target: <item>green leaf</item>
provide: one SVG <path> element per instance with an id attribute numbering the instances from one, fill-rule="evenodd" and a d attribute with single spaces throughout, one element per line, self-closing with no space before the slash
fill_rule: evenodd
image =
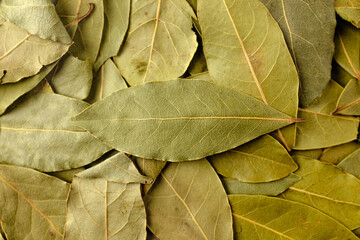
<path id="1" fill-rule="evenodd" d="M 28 78 L 16 83 L 10 84 L 6 84 L 0 85 L 0 115 L 4 113 L 7 108 L 16 100 L 21 96 L 29 91 L 38 85 L 54 67 L 55 63 L 44 68 L 36 75 L 32 77 Z"/>
<path id="2" fill-rule="evenodd" d="M 93 75 L 92 70 L 92 65 L 89 59 L 83 61 L 77 58 L 70 55 L 68 55 L 60 61 L 57 66 L 55 75 L 51 81 L 51 83 L 56 93 L 66 96 L 79 99 L 85 99 L 89 94 L 92 84 Z"/>
<path id="3" fill-rule="evenodd" d="M 101 100 L 105 97 L 118 90 L 121 89 L 127 88 L 127 85 L 125 81 L 122 77 L 118 69 L 114 63 L 110 58 L 102 65 L 95 78 L 93 82 L 92 89 L 87 100 L 88 102 L 93 103 L 97 101 Z"/>
<path id="4" fill-rule="evenodd" d="M 285 115 L 257 100 L 242 93 L 204 81 L 175 80 L 171 81 L 152 82 L 118 91 L 94 104 L 72 119 L 75 124 L 85 129 L 102 141 L 120 151 L 140 157 L 161 160 L 174 161 L 195 160 L 231 149 L 266 133 L 290 124 L 296 120 Z"/>
<path id="5" fill-rule="evenodd" d="M 302 179 L 289 188 L 283 195 L 287 199 L 303 203 L 309 205 L 318 209 L 342 223 L 351 230 L 360 227 L 360 195 L 356 194 L 360 191 L 360 180 L 350 174 L 345 173 L 340 169 L 331 164 L 326 163 L 300 156 L 293 159 L 298 163 L 299 167 L 295 174 L 300 175 Z"/>
<path id="6" fill-rule="evenodd" d="M 336 108 L 337 109 L 333 112 L 337 114 L 348 115 L 360 115 L 360 85 L 359 80 L 355 79 L 351 79 L 348 83 L 341 94 L 338 100 Z"/>
<path id="7" fill-rule="evenodd" d="M 96 72 L 104 62 L 109 58 L 118 54 L 121 45 L 128 28 L 129 21 L 130 7 L 130 0 L 120 0 L 122 1 L 114 0 L 107 0 L 103 2 L 104 6 L 104 27 L 102 39 L 98 56 L 94 66 Z"/>
<path id="8" fill-rule="evenodd" d="M 334 45 L 333 40 L 336 23 L 334 5 L 334 0 L 329 0 L 325 1 L 319 0 L 306 0 L 302 1 L 292 0 L 260 0 L 266 5 L 272 15 L 278 23 L 284 34 L 286 42 L 299 73 L 300 79 L 300 104 L 304 107 L 308 107 L 314 102 L 316 98 L 320 97 L 330 79 L 331 69 L 331 64 L 334 51 Z"/>
<path id="9" fill-rule="evenodd" d="M 222 179 L 222 182 L 227 193 L 228 194 L 238 194 L 261 195 L 266 195 L 275 196 L 283 192 L 296 182 L 302 178 L 300 176 L 291 173 L 291 174 L 284 178 L 270 182 L 262 183 L 264 182 L 258 183 L 248 183 L 239 181 L 234 179 L 226 178 Z"/>
<path id="10" fill-rule="evenodd" d="M 314 159 L 319 159 L 321 155 L 322 157 L 323 150 L 321 149 L 315 149 L 311 150 L 295 150 L 291 152 L 291 156 L 303 156 L 308 157 Z"/>
<path id="11" fill-rule="evenodd" d="M 334 58 L 337 63 L 351 75 L 356 78 L 360 80 L 360 31 L 348 23 L 339 21 L 337 31 L 335 35 L 335 51 Z"/>
<path id="12" fill-rule="evenodd" d="M 315 209 L 302 204 L 277 198 L 261 196 L 235 195 L 229 195 L 229 197 L 234 217 L 235 239 L 267 240 L 280 239 L 299 240 L 310 239 L 314 240 L 329 239 L 339 239 L 356 240 L 358 239 L 352 232 L 330 217 Z"/>
<path id="13" fill-rule="evenodd" d="M 269 135 L 265 135 L 255 140 L 231 150 L 209 157 L 211 163 L 219 174 L 231 178 L 244 182 L 251 182 L 255 183 L 260 182 L 268 182 L 281 179 L 287 176 L 296 170 L 297 166 L 283 146 Z"/>
<path id="14" fill-rule="evenodd" d="M 331 163 L 335 165 L 337 164 L 351 153 L 360 148 L 360 144 L 358 141 L 355 141 L 351 142 L 339 145 L 325 149 L 324 150 L 319 159 L 321 161 Z"/>
<path id="15" fill-rule="evenodd" d="M 72 40 L 66 30 L 59 18 L 55 10 L 54 4 L 49 0 L 36 0 L 32 1 L 26 0 L 19 0 L 15 1 L 11 0 L 2 0 L 0 3 L 0 16 L 6 19 L 10 22 L 25 30 L 32 35 L 35 35 L 43 39 L 51 40 L 53 41 L 62 43 L 67 45 L 71 44 Z"/>
<path id="16" fill-rule="evenodd" d="M 0 157 L 0 163 L 4 163 L 21 166 L 25 166 L 43 171 L 59 171 L 82 166 L 94 161 L 111 148 L 103 144 L 82 129 L 74 126 L 70 122 L 70 117 L 78 113 L 88 106 L 85 102 L 50 93 L 40 93 L 33 96 L 28 96 L 12 110 L 0 117 L 0 149 L 2 149 Z"/>
<path id="17" fill-rule="evenodd" d="M 0 199 L 0 208 L 1 226 L 6 234 L 7 239 L 11 240 L 24 239 L 62 239 L 66 213 L 66 202 L 69 189 L 69 184 L 58 179 L 27 168 L 5 165 L 0 165 L 0 193 L 2 197 Z"/>
<path id="18" fill-rule="evenodd" d="M 203 37 L 204 52 L 207 62 L 209 73 L 216 83 L 238 90 L 257 98 L 276 109 L 290 116 L 297 117 L 298 99 L 298 90 L 299 82 L 296 69 L 288 50 L 281 30 L 269 13 L 265 6 L 257 0 L 250 1 L 244 0 L 235 1 L 227 0 L 198 0 L 198 15 Z M 292 126 L 282 133 L 290 150 L 295 142 L 295 126 Z"/>
<path id="19" fill-rule="evenodd" d="M 226 194 L 216 173 L 205 159 L 199 161 L 176 163 L 169 163 L 160 175 L 155 184 L 150 190 L 144 199 L 147 212 L 148 227 L 159 239 L 166 240 L 201 239 L 208 240 L 223 239 L 221 240 L 233 239 L 232 219 L 230 206 L 227 199 Z"/>
<path id="20" fill-rule="evenodd" d="M 140 190 L 140 183 L 144 183 L 149 179 L 139 174 L 131 160 L 124 153 L 119 153 L 99 164 L 80 173 L 75 176 L 72 184 L 68 202 L 68 212 L 65 230 L 65 236 L 63 240 L 72 239 L 146 239 L 146 220 L 145 209 Z"/>
<path id="21" fill-rule="evenodd" d="M 358 28 L 360 28 L 360 2 L 357 0 L 335 0 L 335 9 L 336 11 L 343 19 L 348 21 Z"/>
<path id="22" fill-rule="evenodd" d="M 32 76 L 36 74 L 41 70 L 43 66 L 53 63 L 66 53 L 70 46 L 70 44 L 66 44 L 45 39 L 42 39 L 35 35 L 30 34 L 23 29 L 6 20 L 0 24 L 0 32 L 4 33 L 0 40 L 0 72 L 4 72 L 4 75 L 1 79 L 1 83 L 11 83 L 19 81 L 23 78 Z"/>
<path id="23" fill-rule="evenodd" d="M 360 160 L 360 149 L 357 149 L 342 160 L 338 165 L 341 168 L 348 173 L 349 173 L 357 177 L 358 178 L 360 178 L 360 170 L 359 166 Z"/>
<path id="24" fill-rule="evenodd" d="M 179 0 L 175 1 L 167 0 L 145 0 L 141 1 L 132 1 L 130 21 L 127 38 L 118 56 L 114 58 L 116 63 L 124 77 L 131 86 L 152 81 L 162 81 L 175 79 L 183 74 L 186 70 L 197 48 L 196 36 L 192 29 L 192 17 L 195 17 L 192 9 L 185 0 Z"/>
<path id="25" fill-rule="evenodd" d="M 345 87 L 350 80 L 355 78 L 349 73 L 336 63 L 336 61 L 333 61 L 332 70 L 332 79 L 334 80 L 338 83 L 343 87 Z"/>

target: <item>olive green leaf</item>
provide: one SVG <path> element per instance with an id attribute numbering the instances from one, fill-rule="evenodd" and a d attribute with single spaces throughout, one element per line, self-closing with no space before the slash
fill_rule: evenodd
<path id="1" fill-rule="evenodd" d="M 358 229 L 354 229 L 352 232 L 357 236 L 360 237 L 360 228 L 356 228 Z"/>
<path id="2" fill-rule="evenodd" d="M 298 164 L 300 168 L 294 173 L 301 176 L 303 179 L 297 182 L 282 194 L 287 199 L 303 203 L 316 208 L 327 214 L 340 222 L 350 229 L 354 229 L 360 227 L 360 195 L 356 194 L 360 191 L 360 180 L 350 174 L 345 173 L 339 168 L 331 164 L 300 156 L 294 158 Z"/>
<path id="3" fill-rule="evenodd" d="M 335 9 L 336 11 L 343 19 L 348 21 L 358 28 L 360 28 L 360 2 L 357 0 L 335 0 Z"/>
<path id="4" fill-rule="evenodd" d="M 220 239 L 222 240 L 233 239 L 232 219 L 230 206 L 226 194 L 216 173 L 205 159 L 197 161 L 177 163 L 168 163 L 154 185 L 147 194 L 144 199 L 147 213 L 148 227 L 157 237 L 163 240 L 168 240 L 198 239 L 211 240 Z"/>
<path id="5" fill-rule="evenodd" d="M 69 50 L 70 54 L 83 60 L 90 59 L 92 64 L 96 61 L 99 51 L 103 32 L 104 22 L 104 11 L 103 0 L 74 0 L 70 1 L 64 0 L 59 0 L 56 6 L 56 10 L 61 20 L 67 29 L 74 42 L 72 46 Z M 83 16 L 87 17 L 80 22 L 75 21 Z"/>
<path id="6" fill-rule="evenodd" d="M 195 160 L 231 149 L 264 134 L 290 124 L 298 120 L 289 117 L 252 97 L 236 91 L 204 81 L 190 81 L 185 79 L 179 80 L 152 82 L 129 88 L 120 90 L 97 102 L 72 119 L 73 123 L 85 129 L 102 141 L 118 150 L 140 157 L 161 160 L 176 161 Z"/>
<path id="7" fill-rule="evenodd" d="M 323 150 L 321 149 L 314 149 L 312 150 L 294 150 L 291 152 L 291 156 L 303 156 L 308 157 L 314 159 L 318 159 L 322 156 Z"/>
<path id="8" fill-rule="evenodd" d="M 79 168 L 74 168 L 67 170 L 52 172 L 46 173 L 52 176 L 56 177 L 64 181 L 71 183 L 73 180 L 74 175 L 75 175 L 85 170 L 84 166 Z"/>
<path id="9" fill-rule="evenodd" d="M 104 6 L 104 26 L 102 39 L 98 56 L 94 66 L 96 72 L 104 62 L 109 58 L 118 54 L 121 45 L 123 41 L 125 35 L 128 28 L 129 21 L 130 7 L 130 0 L 120 0 L 122 1 L 114 0 L 107 0 L 103 2 Z"/>
<path id="10" fill-rule="evenodd" d="M 69 189 L 69 184 L 51 176 L 26 168 L 7 165 L 0 165 L 0 193 L 2 197 L 0 199 L 0 210 L 1 226 L 9 240 L 18 240 L 29 239 L 33 240 L 42 239 L 62 239 L 66 213 L 66 202 Z"/>
<path id="11" fill-rule="evenodd" d="M 351 79 L 355 79 L 353 76 L 336 63 L 336 61 L 333 61 L 332 70 L 332 79 L 336 81 L 338 83 L 344 88 Z"/>
<path id="12" fill-rule="evenodd" d="M 19 81 L 23 78 L 32 76 L 38 73 L 43 66 L 53 63 L 66 53 L 70 46 L 70 44 L 65 44 L 60 42 L 56 42 L 51 40 L 43 39 L 30 33 L 6 20 L 0 24 L 0 30 L 3 34 L 0 38 L 0 72 L 4 72 L 4 75 L 1 79 L 1 83 L 11 83 Z"/>
<path id="13" fill-rule="evenodd" d="M 236 179 L 243 182 L 251 182 L 255 183 L 260 182 L 268 182 L 280 179 L 285 177 L 296 170 L 297 166 L 283 146 L 277 141 L 269 135 L 265 135 L 255 140 L 231 150 L 209 157 L 211 163 L 218 173 L 226 177 Z"/>
<path id="14" fill-rule="evenodd" d="M 360 115 L 360 84 L 358 79 L 353 79 L 348 82 L 348 83 L 341 94 L 338 100 L 337 104 L 336 109 L 333 113 L 337 114 L 348 115 Z"/>
<path id="15" fill-rule="evenodd" d="M 358 178 L 360 178 L 360 170 L 359 166 L 360 160 L 360 150 L 358 149 L 357 149 L 342 160 L 338 165 L 341 168 L 348 173 L 349 173 L 357 177 Z"/>
<path id="16" fill-rule="evenodd" d="M 147 193 L 155 182 L 155 181 L 162 170 L 165 166 L 166 165 L 166 161 L 159 161 L 151 159 L 146 159 L 137 157 L 133 157 L 135 158 L 135 162 L 141 174 L 151 177 L 154 181 L 150 184 L 143 185 L 143 188 L 144 194 L 148 194 Z"/>
<path id="17" fill-rule="evenodd" d="M 360 80 L 360 31 L 350 24 L 348 23 L 339 21 L 338 24 L 337 31 L 335 35 L 335 51 L 334 58 L 337 63 L 350 74 L 354 77 Z"/>
<path id="18" fill-rule="evenodd" d="M 204 52 L 211 77 L 218 83 L 246 93 L 259 99 L 276 109 L 290 116 L 297 117 L 298 99 L 298 90 L 299 82 L 296 69 L 288 50 L 281 30 L 269 13 L 265 6 L 257 0 L 251 1 L 244 0 L 236 1 L 227 0 L 223 1 L 219 0 L 198 0 L 198 16 L 203 36 Z M 295 127 L 294 125 L 281 132 L 280 138 L 290 151 L 295 142 Z"/>
<path id="19" fill-rule="evenodd" d="M 146 220 L 144 204 L 141 197 L 140 184 L 148 182 L 149 178 L 140 175 L 133 163 L 124 153 L 118 153 L 103 162 L 76 175 L 71 186 L 68 203 L 68 213 L 66 223 L 64 239 L 140 239 L 146 240 Z"/>
<path id="20" fill-rule="evenodd" d="M 89 59 L 83 61 L 77 58 L 70 55 L 65 56 L 58 64 L 55 75 L 51 81 L 51 83 L 56 93 L 62 94 L 62 95 L 79 99 L 85 99 L 89 94 L 92 84 L 93 75 L 92 70 L 92 65 Z"/>
<path id="21" fill-rule="evenodd" d="M 211 77 L 208 71 L 200 73 L 198 73 L 188 77 L 185 79 L 197 80 L 201 80 L 205 81 L 214 82 Z"/>
<path id="22" fill-rule="evenodd" d="M 87 100 L 88 102 L 93 103 L 102 99 L 112 93 L 120 89 L 128 88 L 125 81 L 122 77 L 118 69 L 114 63 L 110 58 L 102 65 L 95 78 L 93 81 L 92 89 Z"/>
<path id="23" fill-rule="evenodd" d="M 183 74 L 186 70 L 197 48 L 196 36 L 192 29 L 192 17 L 196 18 L 190 5 L 184 0 L 179 0 L 175 1 L 169 0 L 144 0 L 142 1 L 132 1 L 130 21 L 127 38 L 118 56 L 114 58 L 116 63 L 124 77 L 131 86 L 140 84 L 145 82 L 170 80 L 175 79 Z"/>
<path id="24" fill-rule="evenodd" d="M 196 13 L 197 9 L 197 0 L 187 0 L 187 1 L 191 6 L 194 10 Z"/>
<path id="25" fill-rule="evenodd" d="M 36 75 L 32 77 L 28 78 L 16 83 L 10 84 L 6 84 L 0 85 L 0 115 L 4 113 L 7 108 L 16 100 L 21 96 L 23 95 L 38 85 L 54 67 L 55 63 L 44 68 Z"/>
<path id="26" fill-rule="evenodd" d="M 303 107 L 307 107 L 311 105 L 316 98 L 320 97 L 327 84 L 330 79 L 331 69 L 331 63 L 334 51 L 334 45 L 333 40 L 336 22 L 335 15 L 334 4 L 333 0 L 324 1 L 320 0 L 305 0 L 301 1 L 293 0 L 259 0 L 265 4 L 274 18 L 278 23 L 284 34 L 285 39 L 296 66 L 299 72 L 300 80 L 300 102 Z"/>
<path id="27" fill-rule="evenodd" d="M 353 141 L 348 143 L 347 143 L 328 148 L 323 151 L 319 159 L 321 161 L 331 163 L 335 165 L 337 164 L 341 161 L 346 157 L 356 150 L 360 148 L 360 143 L 357 141 Z"/>
<path id="28" fill-rule="evenodd" d="M 70 117 L 78 113 L 89 105 L 85 102 L 50 93 L 40 93 L 33 96 L 28 96 L 12 110 L 0 117 L 0 149 L 2 149 L 0 157 L 0 163 L 5 163 L 15 165 L 24 166 L 44 171 L 58 171 L 83 166 L 95 160 L 110 149 L 109 147 L 100 142 L 88 133 L 80 128 L 73 126 L 70 122 Z"/>
<path id="29" fill-rule="evenodd" d="M 237 195 L 228 195 L 231 205 L 234 218 L 234 225 L 235 239 L 267 240 L 280 239 L 298 240 L 309 239 L 315 240 L 330 239 L 338 239 L 357 240 L 358 238 L 348 229 L 338 222 L 314 208 L 298 203 L 278 198 L 261 196 Z"/>
<path id="30" fill-rule="evenodd" d="M 291 174 L 284 178 L 270 182 L 253 183 L 249 183 L 243 182 L 233 179 L 225 178 L 221 180 L 228 195 L 229 194 L 238 194 L 261 195 L 266 195 L 275 196 L 283 192 L 296 182 L 302 178 L 300 176 L 291 173 Z"/>

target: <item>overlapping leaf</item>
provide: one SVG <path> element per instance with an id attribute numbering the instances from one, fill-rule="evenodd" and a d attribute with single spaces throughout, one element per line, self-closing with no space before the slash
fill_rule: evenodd
<path id="1" fill-rule="evenodd" d="M 358 178 L 360 178 L 360 170 L 359 166 L 360 158 L 360 150 L 358 149 L 356 150 L 350 154 L 337 165 L 345 171 L 357 177 Z"/>
<path id="2" fill-rule="evenodd" d="M 360 144 L 358 141 L 355 141 L 351 142 L 339 145 L 325 149 L 324 150 L 321 155 L 319 159 L 320 160 L 326 162 L 331 163 L 335 165 L 339 163 L 341 161 L 346 157 L 356 150 L 360 148 Z"/>
<path id="3" fill-rule="evenodd" d="M 336 108 L 337 109 L 333 112 L 337 114 L 348 115 L 360 115 L 360 84 L 358 79 L 353 79 L 348 82 L 348 83 L 339 97 Z"/>
<path id="4" fill-rule="evenodd" d="M 352 24 L 358 28 L 360 28 L 360 2 L 356 0 L 335 0 L 335 9 L 338 14 L 344 19 L 352 23 Z"/>

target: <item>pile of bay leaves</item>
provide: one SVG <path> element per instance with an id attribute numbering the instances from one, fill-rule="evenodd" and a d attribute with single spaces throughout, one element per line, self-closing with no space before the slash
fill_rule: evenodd
<path id="1" fill-rule="evenodd" d="M 133 240 L 266 240 L 270 239 L 355 240 L 360 236 L 360 144 L 358 137 L 360 104 L 360 0 L 42 0 L 0 0 L 0 239 L 15 240 L 41 240 L 45 239 L 98 240 L 106 239 Z"/>

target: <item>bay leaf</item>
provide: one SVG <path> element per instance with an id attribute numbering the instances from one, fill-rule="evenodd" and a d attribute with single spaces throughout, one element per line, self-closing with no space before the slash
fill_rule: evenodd
<path id="1" fill-rule="evenodd" d="M 274 196 L 278 195 L 288 189 L 293 184 L 301 179 L 301 177 L 292 173 L 284 178 L 277 180 L 269 182 L 251 183 L 243 182 L 233 179 L 229 178 L 225 178 L 221 180 L 225 189 L 228 194 L 238 194 L 261 195 L 267 195 Z"/>
<path id="2" fill-rule="evenodd" d="M 298 156 L 293 159 L 298 163 L 299 168 L 295 173 L 303 178 L 282 194 L 287 199 L 303 203 L 318 209 L 328 215 L 340 222 L 350 229 L 354 229 L 360 227 L 360 196 L 356 193 L 360 191 L 360 180 L 350 174 L 345 173 L 339 168 L 333 165 L 304 157 Z"/>
<path id="3" fill-rule="evenodd" d="M 196 160 L 211 155 L 231 149 L 266 133 L 298 121 L 245 94 L 204 81 L 190 81 L 185 79 L 179 80 L 152 82 L 118 91 L 92 105 L 84 111 L 72 119 L 73 123 L 85 129 L 102 141 L 116 149 L 135 156 L 152 159 L 174 161 Z"/>
<path id="4" fill-rule="evenodd" d="M 198 0 L 198 15 L 203 37 L 204 52 L 207 62 L 209 73 L 216 83 L 244 92 L 261 100 L 265 103 L 286 114 L 293 117 L 297 117 L 298 99 L 298 90 L 299 82 L 297 72 L 287 47 L 281 30 L 264 5 L 259 0 L 249 1 L 245 0 L 235 1 L 228 0 L 224 1 L 218 0 Z M 284 143 L 289 151 L 295 143 L 295 126 L 293 125 L 282 132 L 280 139 L 285 139 Z"/>
<path id="5" fill-rule="evenodd" d="M 130 11 L 130 0 L 124 0 L 120 1 L 116 0 L 107 0 L 103 2 L 104 6 L 104 25 L 103 34 L 99 51 L 94 67 L 96 72 L 104 62 L 109 58 L 117 55 L 119 51 L 121 45 L 128 28 Z"/>
<path id="6" fill-rule="evenodd" d="M 314 149 L 312 150 L 294 150 L 291 152 L 291 156 L 303 156 L 308 157 L 314 159 L 318 159 L 322 156 L 323 150 L 321 149 Z"/>
<path id="7" fill-rule="evenodd" d="M 30 77 L 19 82 L 11 84 L 4 84 L 0 85 L 0 115 L 4 113 L 7 108 L 21 96 L 23 95 L 38 85 L 54 67 L 56 63 L 49 65 L 44 68 L 37 74 L 32 77 Z"/>
<path id="8" fill-rule="evenodd" d="M 31 169 L 7 165 L 0 165 L 0 193 L 2 197 L 0 199 L 0 206 L 1 226 L 6 234 L 7 239 L 11 240 L 36 239 L 62 239 L 66 213 L 66 202 L 69 189 L 69 184 L 58 179 L 36 171 Z"/>
<path id="9" fill-rule="evenodd" d="M 360 115 L 360 85 L 359 80 L 355 79 L 351 79 L 348 83 L 339 97 L 335 111 L 333 112 L 334 114 L 351 115 Z"/>
<path id="10" fill-rule="evenodd" d="M 352 174 L 353 175 L 358 178 L 360 178 L 360 170 L 359 166 L 360 160 L 360 150 L 358 149 L 357 149 L 342 160 L 338 165 L 341 168 L 348 173 Z"/>
<path id="11" fill-rule="evenodd" d="M 356 228 L 358 229 L 354 229 L 352 232 L 357 236 L 360 237 L 360 228 Z"/>
<path id="12" fill-rule="evenodd" d="M 47 174 L 58 178 L 69 183 L 71 183 L 73 180 L 74 175 L 75 175 L 85 170 L 84 166 L 79 168 L 75 168 L 67 170 L 52 172 L 48 172 Z"/>
<path id="13" fill-rule="evenodd" d="M 51 64 L 62 57 L 66 53 L 70 46 L 70 44 L 65 44 L 60 42 L 56 42 L 51 40 L 43 39 L 35 35 L 30 34 L 25 30 L 5 20 L 0 25 L 0 30 L 3 34 L 0 40 L 0 72 L 4 72 L 4 76 L 1 79 L 1 83 L 11 83 L 16 82 L 26 77 L 32 76 L 36 74 L 41 70 L 43 66 Z"/>
<path id="14" fill-rule="evenodd" d="M 335 0 L 335 9 L 336 11 L 343 19 L 348 21 L 358 28 L 360 28 L 360 2 L 356 0 Z"/>
<path id="15" fill-rule="evenodd" d="M 50 93 L 40 93 L 33 96 L 27 96 L 13 109 L 0 117 L 0 149 L 2 149 L 0 156 L 0 163 L 4 163 L 33 168 L 42 171 L 58 171 L 83 166 L 95 160 L 111 149 L 102 143 L 85 131 L 78 127 L 73 126 L 70 122 L 70 117 L 77 114 L 89 105 L 85 102 Z"/>
<path id="16" fill-rule="evenodd" d="M 69 50 L 70 54 L 83 60 L 89 59 L 92 64 L 96 61 L 100 48 L 104 24 L 104 11 L 103 0 L 75 0 L 71 1 L 65 0 L 59 0 L 56 6 L 56 10 L 61 20 L 65 26 L 69 25 L 67 29 L 74 43 Z M 73 21 L 83 16 L 87 17 L 79 23 Z"/>
<path id="17" fill-rule="evenodd" d="M 198 73 L 190 76 L 185 79 L 197 80 L 201 80 L 206 81 L 213 82 L 213 81 L 208 71 L 200 73 Z"/>
<path id="18" fill-rule="evenodd" d="M 336 165 L 346 157 L 356 150 L 360 148 L 360 143 L 357 141 L 353 141 L 351 142 L 335 146 L 325 149 L 324 150 L 319 159 L 321 161 L 327 162 Z"/>
<path id="19" fill-rule="evenodd" d="M 77 58 L 70 55 L 67 55 L 59 62 L 54 76 L 51 83 L 56 93 L 66 96 L 79 99 L 85 99 L 89 94 L 92 84 L 93 75 L 92 70 L 92 65 L 89 59 L 83 61 Z"/>
<path id="20" fill-rule="evenodd" d="M 146 240 L 146 219 L 144 203 L 141 197 L 140 187 L 140 183 L 146 183 L 149 178 L 140 175 L 132 161 L 124 153 L 118 153 L 103 162 L 80 173 L 75 176 L 72 184 L 68 202 L 68 213 L 66 222 L 64 239 L 140 239 Z"/>
<path id="21" fill-rule="evenodd" d="M 244 182 L 258 183 L 259 182 L 268 182 L 281 179 L 287 176 L 296 170 L 297 166 L 283 146 L 277 141 L 269 135 L 265 135 L 255 140 L 223 153 L 208 157 L 210 162 L 218 173 L 226 177 L 235 179 Z"/>
<path id="22" fill-rule="evenodd" d="M 352 79 L 355 79 L 352 75 L 345 70 L 338 64 L 337 65 L 336 61 L 333 61 L 332 70 L 332 79 L 336 81 L 338 83 L 343 87 L 345 87 L 348 82 Z"/>
<path id="23" fill-rule="evenodd" d="M 118 56 L 114 58 L 115 62 L 126 80 L 132 86 L 151 81 L 162 81 L 175 79 L 183 74 L 186 70 L 197 48 L 196 36 L 192 29 L 192 17 L 197 18 L 189 4 L 184 0 L 170 1 L 172 0 L 143 0 L 132 1 L 129 28 L 127 38 Z"/>
<path id="24" fill-rule="evenodd" d="M 196 13 L 197 10 L 197 0 L 187 0 L 187 1 L 191 6 Z"/>
<path id="25" fill-rule="evenodd" d="M 310 239 L 314 240 L 331 239 L 338 239 L 357 240 L 358 238 L 348 229 L 338 222 L 314 208 L 299 203 L 272 197 L 243 195 L 228 195 L 231 205 L 234 218 L 234 228 L 235 235 L 234 239 L 238 240 L 243 239 L 259 240 L 286 239 L 297 240 Z"/>
<path id="26" fill-rule="evenodd" d="M 360 80 L 360 31 L 350 24 L 345 22 L 339 21 L 338 24 L 337 31 L 335 35 L 335 51 L 334 58 L 337 63 L 351 75 L 356 78 Z"/>
<path id="27" fill-rule="evenodd" d="M 195 75 L 199 73 L 206 72 L 207 70 L 206 60 L 204 54 L 201 43 L 199 43 L 199 46 L 194 55 L 193 59 L 192 59 L 188 68 L 188 73 L 189 71 L 190 75 Z M 201 42 L 201 38 L 199 37 L 198 36 L 198 41 Z"/>
<path id="28" fill-rule="evenodd" d="M 147 223 L 149 228 L 158 238 L 163 240 L 204 239 L 208 240 L 223 239 L 221 240 L 233 239 L 232 222 L 231 211 L 226 194 L 216 173 L 205 159 L 197 161 L 177 163 L 168 163 L 166 167 L 160 175 L 155 184 L 144 198 L 147 214 Z"/>
<path id="29" fill-rule="evenodd" d="M 322 93 L 330 79 L 331 69 L 331 63 L 334 51 L 334 45 L 333 40 L 336 22 L 335 15 L 334 4 L 333 0 L 324 1 L 320 0 L 306 0 L 302 1 L 292 0 L 259 0 L 265 4 L 283 32 L 286 42 L 299 73 L 300 79 L 300 105 L 303 107 L 309 107 Z"/>
<path id="30" fill-rule="evenodd" d="M 147 233 L 147 237 L 146 240 L 161 240 L 155 236 L 148 228 L 147 231 L 148 229 Z"/>
<path id="31" fill-rule="evenodd" d="M 92 89 L 87 100 L 88 102 L 93 103 L 97 101 L 101 100 L 105 97 L 118 90 L 121 89 L 127 88 L 127 85 L 113 61 L 109 59 L 102 65 L 95 78 L 93 81 Z"/>
<path id="32" fill-rule="evenodd" d="M 33 89 L 27 94 L 32 95 L 34 95 L 38 93 L 53 93 L 54 95 L 54 92 L 48 81 L 46 80 L 46 76 L 45 79 L 44 79 Z"/>

